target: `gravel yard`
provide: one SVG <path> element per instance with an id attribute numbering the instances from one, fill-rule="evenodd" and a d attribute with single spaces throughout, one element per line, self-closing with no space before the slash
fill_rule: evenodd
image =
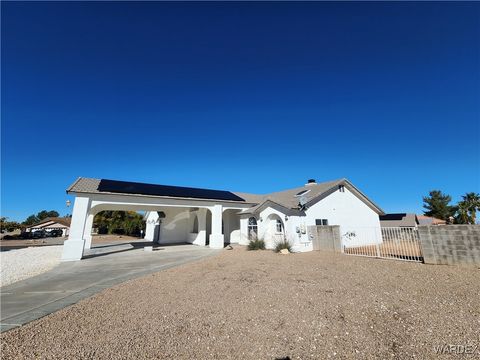
<path id="1" fill-rule="evenodd" d="M 1 334 L 3 359 L 40 358 L 64 358 L 135 359 L 139 358 L 226 359 L 265 359 L 284 358 L 321 359 L 333 357 L 348 358 L 437 358 L 433 347 L 448 344 L 480 344 L 480 269 L 429 265 L 315 252 L 300 254 L 281 255 L 266 251 L 249 252 L 240 247 L 211 258 L 154 274 L 116 286 L 86 300 L 17 329 Z"/>
<path id="2" fill-rule="evenodd" d="M 57 265 L 60 261 L 62 250 L 62 246 L 43 246 L 39 247 L 31 247 L 6 251 L 2 251 L 0 254 L 0 267 L 1 281 L 0 286 L 5 286 L 10 284 L 39 274 L 47 271 Z"/>

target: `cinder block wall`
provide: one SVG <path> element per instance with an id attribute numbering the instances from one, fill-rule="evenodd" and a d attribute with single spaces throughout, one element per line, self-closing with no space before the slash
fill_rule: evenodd
<path id="1" fill-rule="evenodd" d="M 430 264 L 467 265 L 476 265 L 480 266 L 480 225 L 442 225 L 438 226 L 418 226 L 419 238 L 425 263 Z"/>
<path id="2" fill-rule="evenodd" d="M 308 231 L 311 236 L 313 246 L 313 250 L 315 250 L 341 252 L 341 245 L 340 226 L 309 226 Z"/>

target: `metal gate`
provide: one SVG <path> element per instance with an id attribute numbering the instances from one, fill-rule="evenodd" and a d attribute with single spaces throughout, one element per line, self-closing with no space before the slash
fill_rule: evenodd
<path id="1" fill-rule="evenodd" d="M 367 234 L 373 234 L 364 239 L 358 237 L 355 232 L 347 232 L 342 235 L 342 248 L 343 254 L 372 257 L 419 262 L 423 262 L 423 258 L 417 229 L 413 227 L 382 227 L 369 232 L 364 232 Z"/>

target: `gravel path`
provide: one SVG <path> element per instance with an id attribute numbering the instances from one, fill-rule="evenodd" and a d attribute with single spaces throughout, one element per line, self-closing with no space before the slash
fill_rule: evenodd
<path id="1" fill-rule="evenodd" d="M 480 273 L 479 269 L 428 265 L 314 252 L 301 254 L 281 255 L 266 251 L 248 252 L 241 247 L 212 258 L 154 274 L 116 286 L 70 307 L 24 326 L 1 334 L 3 359 L 62 358 L 135 359 L 139 358 L 222 359 L 269 359 L 289 357 L 293 359 L 360 358 L 437 358 L 433 347 L 448 344 L 480 344 Z"/>
<path id="2" fill-rule="evenodd" d="M 39 274 L 50 270 L 60 262 L 61 255 L 63 246 L 44 246 L 42 247 L 32 247 L 14 250 L 4 251 L 0 252 L 0 267 L 1 281 L 0 286 L 5 286 L 10 284 Z"/>

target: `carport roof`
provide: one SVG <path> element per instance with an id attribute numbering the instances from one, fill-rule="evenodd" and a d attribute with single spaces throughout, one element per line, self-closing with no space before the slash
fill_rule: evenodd
<path id="1" fill-rule="evenodd" d="M 115 180 L 86 178 L 80 177 L 67 189 L 67 193 L 111 194 L 118 194 L 141 195 L 161 197 L 197 199 L 230 201 L 257 204 L 261 196 L 243 193 L 236 193 L 228 191 L 185 187 L 153 184 L 134 182 L 119 181 Z"/>

